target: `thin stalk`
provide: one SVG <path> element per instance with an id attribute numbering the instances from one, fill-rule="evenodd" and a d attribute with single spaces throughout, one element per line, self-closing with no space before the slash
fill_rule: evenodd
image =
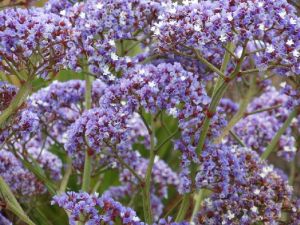
<path id="1" fill-rule="evenodd" d="M 282 126 L 277 132 L 276 134 L 268 145 L 266 149 L 261 156 L 262 159 L 267 159 L 269 155 L 270 155 L 275 148 L 280 138 L 289 126 L 293 119 L 297 116 L 299 112 L 299 108 L 297 107 L 295 107 L 291 112 L 286 120 Z"/>
<path id="2" fill-rule="evenodd" d="M 246 116 L 257 114 L 263 112 L 270 111 L 274 109 L 275 109 L 279 108 L 283 105 L 279 104 L 271 107 L 264 108 L 250 112 L 245 113 L 245 117 Z"/>
<path id="3" fill-rule="evenodd" d="M 200 154 L 204 146 L 205 141 L 210 125 L 210 121 L 216 110 L 216 109 L 228 86 L 230 81 L 234 79 L 238 74 L 239 73 L 244 59 L 246 54 L 246 47 L 244 47 L 242 54 L 237 64 L 235 69 L 229 77 L 229 80 L 224 80 L 220 86 L 218 88 L 213 97 L 206 116 L 203 123 L 202 130 L 199 140 L 199 143 L 197 148 L 196 151 L 198 155 Z M 247 43 L 244 45 L 247 46 Z"/>
<path id="4" fill-rule="evenodd" d="M 151 118 L 151 124 L 150 143 L 151 147 L 150 150 L 150 154 L 148 166 L 146 173 L 145 182 L 145 187 L 143 191 L 144 212 L 145 218 L 147 224 L 152 224 L 153 222 L 151 206 L 150 191 L 151 185 L 151 181 L 152 169 L 154 164 L 155 156 L 155 135 L 154 118 Z"/>
<path id="5" fill-rule="evenodd" d="M 289 179 L 289 183 L 292 187 L 294 184 L 294 179 L 296 174 L 297 168 L 296 168 L 297 166 L 296 159 L 293 159 L 290 163 L 290 168 Z"/>
<path id="6" fill-rule="evenodd" d="M 196 196 L 195 197 L 195 203 L 191 218 L 190 219 L 190 224 L 192 224 L 200 208 L 200 206 L 203 200 L 204 194 L 205 189 L 204 191 L 204 189 L 200 189 Z"/>
<path id="7" fill-rule="evenodd" d="M 221 134 L 221 135 L 213 142 L 217 144 L 221 143 L 224 137 L 227 136 L 232 129 L 244 116 L 248 106 L 251 100 L 256 93 L 256 76 L 252 75 L 254 76 L 251 76 L 250 86 L 247 91 L 246 95 L 242 100 L 239 109 L 235 115 L 234 115 L 223 130 Z"/>
<path id="8" fill-rule="evenodd" d="M 59 192 L 61 195 L 66 190 L 68 183 L 70 177 L 72 172 L 72 160 L 73 159 L 69 158 L 67 160 L 67 167 L 63 178 L 60 185 Z"/>
<path id="9" fill-rule="evenodd" d="M 175 221 L 175 222 L 179 222 L 183 220 L 184 220 L 185 216 L 190 205 L 190 197 L 191 193 L 187 193 L 189 194 L 185 194 L 183 197 L 182 203 L 176 218 Z"/>
<path id="10" fill-rule="evenodd" d="M 32 85 L 30 80 L 26 82 L 25 82 L 20 88 L 17 94 L 13 99 L 8 107 L 1 113 L 0 118 L 0 128 L 4 126 L 5 122 L 9 119 L 9 117 L 17 111 L 17 110 L 24 102 L 29 95 L 31 91 Z"/>
<path id="11" fill-rule="evenodd" d="M 240 139 L 234 131 L 230 130 L 229 132 L 232 136 L 242 147 L 246 147 L 245 143 Z"/>
<path id="12" fill-rule="evenodd" d="M 83 177 L 82 186 L 82 190 L 84 191 L 88 191 L 90 186 L 90 180 L 92 167 L 91 169 L 92 160 L 91 157 L 88 152 L 88 148 L 85 152 L 85 159 Z M 92 83 L 91 79 L 89 75 L 85 74 L 86 89 L 85 92 L 85 109 L 87 110 L 91 108 L 92 102 L 91 96 L 92 94 Z"/>
<path id="13" fill-rule="evenodd" d="M 222 79 L 226 79 L 225 74 L 220 70 L 208 61 L 200 54 L 198 50 L 194 49 L 194 51 L 198 60 L 200 61 L 205 65 L 211 70 L 219 75 Z"/>
<path id="14" fill-rule="evenodd" d="M 161 147 L 163 147 L 167 142 L 168 144 L 168 140 L 169 141 L 179 132 L 178 128 L 177 130 L 167 137 L 161 144 L 156 147 L 154 151 L 155 153 L 159 151 Z"/>

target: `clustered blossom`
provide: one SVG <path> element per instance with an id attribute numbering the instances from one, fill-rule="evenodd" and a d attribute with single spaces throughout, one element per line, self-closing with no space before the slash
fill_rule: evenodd
<path id="1" fill-rule="evenodd" d="M 1 61 L 0 66 L 1 70 L 9 74 L 19 75 L 24 72 L 29 76 L 36 75 L 43 77 L 47 77 L 50 72 L 57 73 L 62 66 L 62 60 L 65 55 L 65 48 L 70 36 L 70 22 L 64 18 L 54 14 L 49 13 L 45 14 L 42 9 L 30 9 L 10 8 L 0 12 L 0 18 L 1 24 L 0 28 L 1 32 L 0 41 L 0 55 Z"/>
<path id="2" fill-rule="evenodd" d="M 41 126 L 45 129 L 47 129 L 47 132 L 59 142 L 64 144 L 65 140 L 66 132 L 69 126 L 83 113 L 84 109 L 85 82 L 81 80 L 73 80 L 65 82 L 60 82 L 56 81 L 47 87 L 40 90 L 32 95 L 29 100 L 29 106 L 30 110 L 36 113 L 39 117 Z M 99 99 L 103 94 L 106 86 L 103 82 L 99 80 L 94 80 L 92 87 L 92 107 L 98 106 Z"/>
<path id="3" fill-rule="evenodd" d="M 250 104 L 247 109 L 249 113 L 254 112 L 258 110 L 274 107 L 275 108 L 266 111 L 251 115 L 246 115 L 246 117 L 242 119 L 238 122 L 234 128 L 235 133 L 237 134 L 246 145 L 259 153 L 263 153 L 268 144 L 272 139 L 276 133 L 282 126 L 282 125 L 289 115 L 290 111 L 285 105 L 290 101 L 288 96 L 278 91 L 273 87 L 269 87 L 262 95 L 254 99 Z M 277 155 L 282 157 L 289 161 L 293 159 L 295 155 L 297 150 L 296 145 L 296 141 L 292 134 L 292 129 L 288 128 L 282 136 L 280 137 L 277 148 Z"/>
<path id="4" fill-rule="evenodd" d="M 283 87 L 281 91 L 283 94 L 289 96 L 289 97 L 288 101 L 284 104 L 284 107 L 287 107 L 289 109 L 300 106 L 300 91 L 299 86 L 296 90 L 296 88 L 291 88 L 293 87 L 287 84 L 282 84 Z"/>
<path id="5" fill-rule="evenodd" d="M 159 39 L 158 47 L 161 52 L 173 52 L 174 54 L 185 55 L 181 53 L 193 54 L 193 49 L 195 49 L 207 59 L 216 65 L 220 65 L 222 59 L 225 52 L 224 46 L 230 42 L 234 43 L 237 48 L 252 42 L 256 43 L 256 49 L 258 53 L 253 55 L 257 65 L 260 70 L 266 70 L 270 64 L 274 63 L 280 67 L 281 72 L 286 74 L 290 71 L 299 74 L 299 40 L 298 36 L 299 30 L 299 20 L 293 7 L 284 0 L 277 1 L 263 0 L 248 0 L 246 1 L 236 0 L 234 1 L 193 1 L 193 3 L 184 5 L 178 5 L 174 3 L 162 20 L 153 28 L 155 35 Z"/>
<path id="6" fill-rule="evenodd" d="M 150 27 L 158 18 L 163 8 L 160 0 L 153 1 L 147 0 L 118 0 L 114 1 L 92 0 L 75 4 L 60 11 L 59 14 L 67 19 L 71 22 L 73 31 L 71 39 L 68 45 L 64 60 L 66 65 L 73 70 L 77 71 L 88 70 L 97 76 L 102 75 L 102 78 L 107 78 L 111 80 L 115 79 L 114 74 L 118 71 L 124 70 L 131 67 L 136 63 L 134 59 L 125 56 L 127 50 L 121 51 L 117 50 L 118 46 L 123 44 L 123 40 L 130 40 L 134 42 L 151 42 Z M 54 1 L 45 7 L 51 11 L 56 11 L 64 6 Z M 88 68 L 82 64 L 82 61 L 86 61 Z"/>
<path id="7" fill-rule="evenodd" d="M 18 112 L 4 128 L 0 128 L 0 144 L 3 144 L 10 139 L 14 138 L 15 140 L 28 141 L 32 135 L 34 135 L 39 128 L 39 119 L 37 115 L 31 111 L 26 109 Z"/>
<path id="8" fill-rule="evenodd" d="M 26 196 L 30 196 L 38 194 L 44 193 L 45 191 L 44 185 L 39 181 L 37 179 L 34 175 L 25 168 L 23 166 L 20 160 L 17 159 L 11 152 L 4 150 L 0 150 L 0 172 L 1 176 L 10 187 L 13 192 L 22 197 Z"/>
<path id="9" fill-rule="evenodd" d="M 114 201 L 112 198 L 104 196 L 100 196 L 96 193 L 90 195 L 87 193 L 82 192 L 78 193 L 74 192 L 68 192 L 54 197 L 52 203 L 53 204 L 57 204 L 61 207 L 70 212 L 70 225 L 75 225 L 77 221 L 80 221 L 80 215 L 83 215 L 83 219 L 85 220 L 86 224 L 94 225 L 95 224 L 110 224 L 115 223 L 118 221 L 124 225 L 140 225 L 144 224 L 137 216 L 135 212 L 130 208 L 122 206 L 119 202 Z"/>
<path id="10" fill-rule="evenodd" d="M 197 163 L 197 157 L 195 151 L 201 131 L 201 127 L 207 111 L 210 100 L 202 84 L 198 79 L 198 76 L 190 72 L 184 70 L 179 63 L 162 63 L 155 66 L 150 64 L 145 66 L 137 66 L 132 70 L 128 71 L 124 76 L 117 84 L 110 86 L 108 90 L 100 101 L 102 105 L 123 105 L 127 110 L 133 112 L 143 108 L 147 113 L 156 114 L 162 111 L 173 117 L 178 119 L 179 127 L 181 131 L 181 136 L 180 140 L 176 141 L 175 148 L 179 150 L 183 153 L 183 167 L 185 168 L 182 183 L 187 187 L 181 188 L 183 193 L 188 191 L 190 186 L 186 179 L 188 167 L 191 159 Z M 221 127 L 225 126 L 225 121 L 222 116 L 217 113 L 211 116 L 211 127 L 208 135 L 209 137 L 217 135 Z"/>
<path id="11" fill-rule="evenodd" d="M 248 225 L 258 222 L 263 222 L 267 224 L 277 224 L 281 220 L 282 212 L 291 213 L 295 212 L 295 207 L 292 200 L 292 189 L 284 179 L 268 164 L 260 159 L 258 154 L 246 148 L 242 148 L 235 146 L 217 146 L 205 149 L 202 154 L 200 170 L 197 176 L 196 181 L 199 188 L 205 188 L 214 192 L 207 200 L 205 200 L 196 220 L 196 224 L 243 224 Z M 287 224 L 294 224 L 289 222 L 295 218 L 287 217 Z"/>
<path id="12" fill-rule="evenodd" d="M 218 107 L 219 107 L 221 112 L 225 113 L 227 118 L 229 118 L 233 116 L 238 110 L 239 107 L 238 104 L 231 100 L 232 99 L 226 98 L 222 98 L 220 102 Z"/>
<path id="13" fill-rule="evenodd" d="M 84 218 L 85 224 L 93 225 L 98 224 L 114 224 L 117 222 L 123 225 L 146 225 L 146 223 L 140 220 L 135 211 L 130 208 L 126 207 L 115 201 L 111 198 L 105 195 L 100 196 L 96 193 L 94 194 L 90 194 L 82 192 L 78 193 L 74 192 L 68 192 L 61 195 L 54 196 L 52 204 L 57 204 L 61 207 L 71 213 L 69 219 L 70 225 L 75 225 L 77 221 L 80 221 L 80 218 Z M 166 219 L 161 219 L 153 225 L 187 225 L 187 222 L 173 222 L 171 216 Z M 83 217 L 79 217 L 82 215 Z"/>
<path id="14" fill-rule="evenodd" d="M 178 175 L 162 160 L 156 157 L 153 165 L 151 178 L 152 182 L 151 189 L 151 203 L 153 215 L 155 220 L 158 220 L 162 214 L 163 208 L 162 198 L 168 198 L 168 186 L 178 187 L 179 181 Z M 117 168 L 120 168 L 120 173 L 119 178 L 122 185 L 110 188 L 104 193 L 116 200 L 120 200 L 125 197 L 128 196 L 132 198 L 132 193 L 138 193 L 141 184 L 139 180 L 127 169 L 122 167 L 122 165 L 117 165 L 119 164 L 116 159 Z M 125 152 L 119 152 L 120 156 L 141 178 L 145 178 L 148 165 L 148 159 L 142 158 L 138 152 L 133 151 L 129 152 L 127 151 Z"/>

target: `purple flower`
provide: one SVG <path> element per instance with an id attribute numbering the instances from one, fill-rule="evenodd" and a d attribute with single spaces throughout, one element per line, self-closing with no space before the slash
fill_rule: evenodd
<path id="1" fill-rule="evenodd" d="M 281 216 L 284 212 L 291 213 L 291 208 L 293 208 L 292 192 L 292 188 L 273 168 L 264 161 L 262 161 L 256 153 L 246 148 L 242 148 L 235 146 L 221 146 L 223 145 L 209 148 L 203 151 L 200 161 L 201 162 L 196 181 L 199 188 L 209 189 L 213 192 L 208 199 L 205 200 L 195 222 L 198 224 L 240 224 L 241 222 L 246 225 L 261 221 L 271 224 L 279 223 Z M 288 216 L 286 224 L 291 224 L 287 222 L 294 219 Z"/>

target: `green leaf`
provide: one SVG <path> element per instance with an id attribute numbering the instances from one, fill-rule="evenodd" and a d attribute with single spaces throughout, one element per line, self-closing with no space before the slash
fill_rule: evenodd
<path id="1" fill-rule="evenodd" d="M 11 191 L 9 187 L 1 176 L 0 177 L 0 188 L 1 196 L 7 205 L 7 209 L 9 210 L 16 215 L 16 216 L 29 225 L 35 225 L 35 223 L 31 221 L 29 217 L 27 216 L 18 202 L 14 195 Z"/>

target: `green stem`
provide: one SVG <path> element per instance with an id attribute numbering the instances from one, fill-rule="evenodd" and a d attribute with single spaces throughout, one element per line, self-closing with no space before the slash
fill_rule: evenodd
<path id="1" fill-rule="evenodd" d="M 148 166 L 146 173 L 145 182 L 145 187 L 143 191 L 144 212 L 145 218 L 147 224 L 152 224 L 153 220 L 152 216 L 151 203 L 150 195 L 151 183 L 152 168 L 153 168 L 155 157 L 155 135 L 154 120 L 155 119 L 151 118 L 151 127 L 150 140 L 151 144 L 149 161 Z"/>
<path id="2" fill-rule="evenodd" d="M 280 138 L 284 133 L 289 126 L 293 119 L 298 115 L 299 109 L 298 107 L 297 107 L 293 109 L 286 120 L 282 126 L 277 132 L 275 136 L 273 138 L 269 144 L 266 149 L 261 156 L 262 159 L 267 159 L 268 157 L 272 152 L 275 148 Z"/>
<path id="3" fill-rule="evenodd" d="M 92 168 L 91 167 L 92 160 L 91 157 L 88 152 L 88 148 L 85 152 L 85 159 L 83 177 L 82 186 L 82 190 L 87 192 L 89 190 L 91 173 Z M 90 109 L 92 104 L 92 97 L 91 99 L 92 91 L 92 82 L 90 77 L 88 76 L 90 75 L 85 74 L 86 89 L 85 92 L 85 106 L 86 110 Z"/>
<path id="4" fill-rule="evenodd" d="M 183 220 L 184 220 L 185 216 L 190 205 L 190 197 L 191 193 L 187 193 L 189 194 L 185 194 L 183 198 L 182 203 L 176 218 L 175 221 L 175 222 L 179 222 Z"/>
<path id="5" fill-rule="evenodd" d="M 67 167 L 63 178 L 60 185 L 59 192 L 61 195 L 66 190 L 68 183 L 70 177 L 72 172 L 72 159 L 68 157 L 67 160 Z"/>
<path id="6" fill-rule="evenodd" d="M 223 130 L 221 134 L 221 135 L 213 142 L 217 144 L 221 143 L 224 137 L 227 136 L 232 129 L 244 116 L 248 106 L 251 100 L 256 93 L 256 76 L 252 75 L 254 76 L 251 76 L 250 86 L 247 92 L 245 97 L 242 100 L 238 111 L 232 118 L 227 125 Z"/>
<path id="7" fill-rule="evenodd" d="M 290 170 L 289 179 L 289 183 L 292 187 L 294 184 L 294 180 L 296 173 L 297 170 L 296 165 L 296 156 L 295 159 L 290 162 Z"/>
<path id="8" fill-rule="evenodd" d="M 196 200 L 195 203 L 192 215 L 190 220 L 190 224 L 192 224 L 200 208 L 201 202 L 203 201 L 204 193 L 205 190 L 204 189 L 200 189 L 196 196 L 195 197 Z"/>
<path id="9" fill-rule="evenodd" d="M 218 105 L 226 90 L 231 80 L 235 79 L 238 74 L 239 73 L 244 59 L 246 54 L 246 50 L 247 42 L 246 42 L 241 56 L 238 62 L 234 71 L 230 75 L 228 80 L 224 80 L 220 86 L 217 89 L 212 98 L 212 100 L 208 110 L 208 112 L 204 120 L 198 146 L 195 152 L 199 155 L 203 149 L 206 137 L 207 136 L 210 125 L 211 118 L 214 114 Z"/>
<path id="10" fill-rule="evenodd" d="M 246 144 L 238 137 L 234 131 L 230 130 L 229 132 L 232 136 L 242 147 L 246 147 Z"/>
<path id="11" fill-rule="evenodd" d="M 245 116 L 247 116 L 251 115 L 256 114 L 267 111 L 270 111 L 274 109 L 275 109 L 279 108 L 283 105 L 279 104 L 271 107 L 263 108 L 258 110 L 252 111 L 254 112 L 245 113 Z"/>
<path id="12" fill-rule="evenodd" d="M 4 126 L 4 125 L 12 114 L 14 114 L 17 110 L 24 102 L 29 95 L 31 91 L 32 86 L 31 81 L 27 81 L 21 86 L 17 94 L 13 99 L 8 107 L 3 111 L 2 112 L 0 116 L 0 128 Z"/>

